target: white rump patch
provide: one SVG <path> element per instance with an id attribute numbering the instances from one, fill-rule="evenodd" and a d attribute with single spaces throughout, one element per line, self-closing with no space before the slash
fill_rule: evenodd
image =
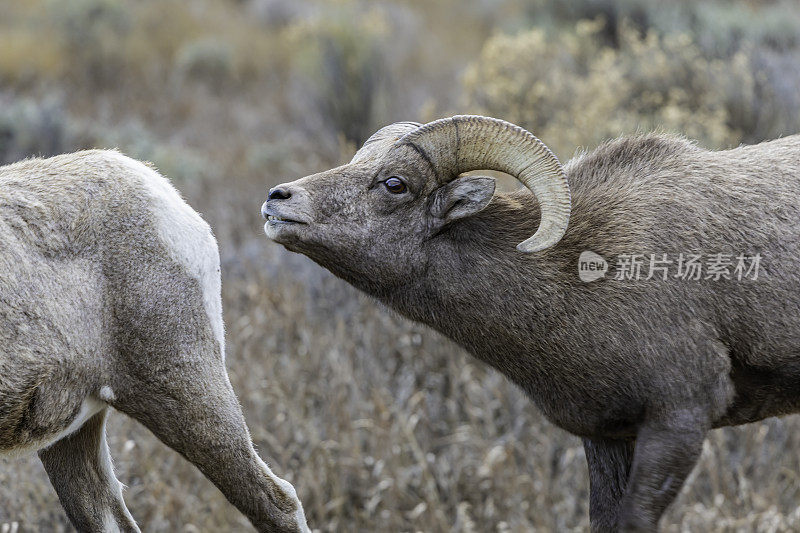
<path id="1" fill-rule="evenodd" d="M 153 209 L 159 235 L 167 245 L 173 256 L 200 284 L 203 295 L 203 304 L 222 355 L 224 359 L 224 327 L 222 315 L 220 265 L 217 244 L 209 226 L 181 197 L 168 180 L 149 167 L 117 152 L 109 152 L 110 156 L 115 157 L 122 166 L 129 168 L 131 172 L 144 178 L 144 183 L 152 195 Z"/>
<path id="2" fill-rule="evenodd" d="M 122 493 L 123 485 L 115 476 L 106 437 L 107 433 L 105 420 L 101 440 L 98 451 L 98 460 L 101 467 L 102 471 L 106 478 L 107 485 L 113 492 L 118 502 L 124 502 Z M 106 510 L 103 517 L 104 527 L 104 533 L 116 533 L 121 531 L 116 517 L 110 510 Z M 128 521 L 132 524 L 136 523 L 127 508 L 123 507 Z"/>
<path id="3" fill-rule="evenodd" d="M 107 386 L 102 386 L 99 393 L 99 397 L 103 402 L 109 403 L 115 401 L 115 395 L 111 387 Z"/>
<path id="4" fill-rule="evenodd" d="M 26 442 L 21 447 L 13 448 L 1 455 L 12 457 L 16 457 L 31 453 L 47 447 L 53 444 L 77 431 L 90 419 L 98 413 L 107 408 L 106 404 L 101 402 L 96 399 L 88 396 L 81 404 L 79 412 L 71 422 L 68 427 L 56 433 L 32 442 Z"/>
<path id="5" fill-rule="evenodd" d="M 73 433 L 79 429 L 91 418 L 96 414 L 106 408 L 106 405 L 91 397 L 87 397 L 82 403 L 79 413 L 69 426 L 49 442 L 48 445 L 54 443 L 63 438 Z"/>
<path id="6" fill-rule="evenodd" d="M 120 529 L 115 516 L 111 511 L 106 511 L 103 517 L 103 527 L 104 533 L 120 533 Z"/>

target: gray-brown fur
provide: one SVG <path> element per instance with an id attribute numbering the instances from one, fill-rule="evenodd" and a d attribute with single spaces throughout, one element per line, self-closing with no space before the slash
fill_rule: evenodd
<path id="1" fill-rule="evenodd" d="M 290 485 L 273 475 L 256 454 L 224 366 L 224 341 L 214 330 L 221 331 L 221 313 L 209 311 L 203 302 L 219 300 L 217 245 L 208 226 L 177 195 L 166 180 L 147 167 L 115 152 L 89 151 L 41 160 L 36 158 L 0 168 L 0 438 L 0 454 L 37 450 L 71 521 L 80 531 L 139 531 L 123 503 L 120 486 L 111 469 L 104 433 L 106 406 L 112 406 L 144 424 L 164 442 L 195 464 L 262 531 L 306 531 L 301 505 Z M 193 264 L 176 256 L 176 242 L 167 242 L 159 225 L 173 213 L 155 212 L 167 205 L 181 215 L 167 231 L 174 236 L 184 236 L 198 252 Z M 101 409 L 71 435 L 62 436 L 87 402 Z"/>
<path id="2" fill-rule="evenodd" d="M 528 191 L 494 195 L 494 179 L 477 177 L 438 179 L 430 163 L 408 146 L 394 143 L 411 125 L 373 141 L 347 165 L 276 187 L 262 209 L 263 214 L 304 223 L 267 222 L 266 234 L 289 249 L 304 254 L 403 315 L 437 329 L 518 384 L 553 423 L 584 439 L 591 480 L 590 512 L 593 531 L 652 530 L 694 466 L 707 430 L 800 411 L 800 135 L 716 153 L 677 137 L 653 134 L 613 140 L 565 164 L 574 203 L 567 233 L 556 246 L 534 254 L 519 253 L 514 246 L 537 230 L 539 209 Z M 589 249 L 612 261 L 619 254 L 761 253 L 761 270 L 757 280 L 646 280 L 581 282 L 578 276 L 578 256 Z M 383 184 L 393 174 L 407 180 L 408 193 L 391 194 Z"/>

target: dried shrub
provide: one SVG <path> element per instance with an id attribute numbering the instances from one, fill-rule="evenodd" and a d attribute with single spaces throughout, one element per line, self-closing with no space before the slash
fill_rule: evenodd
<path id="1" fill-rule="evenodd" d="M 653 32 L 642 35 L 631 26 L 623 29 L 618 49 L 603 44 L 600 35 L 606 25 L 602 19 L 578 22 L 573 33 L 560 33 L 548 37 L 544 30 L 535 29 L 512 36 L 500 35 L 489 40 L 478 58 L 468 69 L 464 78 L 468 106 L 472 111 L 505 118 L 529 128 L 543 138 L 563 157 L 568 156 L 579 146 L 594 146 L 605 139 L 640 130 L 662 129 L 678 132 L 699 140 L 710 148 L 736 145 L 742 139 L 742 132 L 729 127 L 730 116 L 722 94 L 733 91 L 752 91 L 753 81 L 746 55 L 736 55 L 730 63 L 705 58 L 688 35 L 660 36 Z"/>
<path id="2" fill-rule="evenodd" d="M 58 100 L 51 98 L 38 102 L 32 99 L 20 99 L 0 94 L 0 165 L 10 163 L 31 156 L 49 156 L 74 150 L 79 144 L 74 126 Z"/>
<path id="3" fill-rule="evenodd" d="M 122 0 L 77 0 L 66 2 L 56 0 L 48 3 L 47 8 L 48 17 L 56 33 L 52 36 L 61 41 L 67 61 L 64 65 L 64 75 L 81 83 L 87 83 L 91 86 L 107 87 L 113 84 L 125 67 L 125 50 L 126 38 L 131 26 L 131 20 L 125 4 Z"/>
<path id="4" fill-rule="evenodd" d="M 388 38 L 388 27 L 382 11 L 374 9 L 359 16 L 346 12 L 331 16 L 323 16 L 295 25 L 291 30 L 292 37 L 297 45 L 297 55 L 296 63 L 310 93 L 314 108 L 333 131 L 343 134 L 348 141 L 360 145 L 375 129 L 377 108 L 387 86 L 388 74 L 385 62 L 385 45 Z"/>
<path id="5" fill-rule="evenodd" d="M 235 75 L 234 52 L 233 48 L 230 44 L 218 39 L 208 37 L 188 42 L 179 49 L 175 62 L 175 69 L 180 77 L 187 80 L 199 81 L 207 84 L 218 91 L 223 89 L 227 81 L 232 79 Z"/>

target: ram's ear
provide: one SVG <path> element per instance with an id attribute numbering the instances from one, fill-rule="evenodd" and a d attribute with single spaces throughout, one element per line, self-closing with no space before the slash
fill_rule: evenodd
<path id="1" fill-rule="evenodd" d="M 442 186 L 433 193 L 433 200 L 431 204 L 431 215 L 440 221 L 442 226 L 457 220 L 474 215 L 486 207 L 490 201 L 495 191 L 496 183 L 494 178 L 482 176 L 465 176 L 454 180 Z"/>

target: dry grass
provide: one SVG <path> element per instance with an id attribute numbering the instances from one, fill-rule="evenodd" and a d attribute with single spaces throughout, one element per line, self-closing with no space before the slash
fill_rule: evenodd
<path id="1" fill-rule="evenodd" d="M 554 3 L 505 0 L 488 9 L 483 2 L 396 0 L 369 9 L 370 16 L 389 26 L 368 29 L 378 55 L 347 52 L 366 35 L 363 21 L 355 20 L 362 4 L 354 0 L 316 1 L 251 0 L 242 8 L 221 0 L 150 2 L 91 0 L 69 3 L 30 1 L 0 4 L 0 71 L 0 158 L 72 150 L 86 146 L 118 146 L 134 156 L 154 160 L 213 226 L 221 245 L 229 371 L 259 450 L 279 474 L 295 483 L 312 526 L 322 531 L 583 531 L 588 529 L 588 482 L 581 441 L 550 425 L 515 387 L 437 334 L 394 315 L 307 260 L 270 243 L 262 233 L 258 207 L 268 185 L 332 166 L 352 153 L 352 139 L 390 119 L 426 119 L 464 109 L 458 102 L 528 124 L 564 154 L 619 130 L 656 126 L 691 130 L 711 144 L 725 144 L 769 134 L 794 132 L 800 119 L 794 86 L 797 49 L 758 48 L 769 32 L 756 32 L 746 51 L 715 26 L 724 47 L 701 31 L 694 37 L 638 33 L 620 21 L 613 35 L 595 22 L 574 23 Z M 800 531 L 800 417 L 789 417 L 711 433 L 699 466 L 663 523 L 666 531 Z M 109 441 L 130 509 L 145 531 L 247 531 L 247 523 L 200 473 L 136 423 L 115 412 L 110 418 Z M 0 524 L 18 521 L 22 532 L 71 530 L 36 457 L 0 461 Z M 653 23 L 683 20 L 635 1 L 575 2 L 575 14 L 594 17 L 596 6 L 641 7 Z M 79 10 L 98 4 L 105 11 L 101 26 L 84 33 Z M 333 81 L 374 75 L 379 76 L 366 93 L 358 83 L 342 96 Z M 72 57 L 70 49 L 81 35 L 99 45 Z M 746 60 L 774 66 L 764 77 L 751 76 Z M 353 97 L 373 99 L 370 113 L 359 115 Z M 707 51 L 723 47 L 739 62 L 729 64 Z M 782 26 L 782 43 L 788 47 L 798 28 Z M 564 33 L 555 39 L 542 28 L 550 21 Z M 750 12 L 758 2 L 745 2 L 730 12 Z M 358 130 L 344 131 L 339 121 L 358 121 Z M 764 9 L 786 9 L 786 2 L 766 2 Z M 43 27 L 55 34 L 40 48 Z M 659 78 L 658 61 L 671 73 Z M 471 63 L 464 85 L 456 81 Z M 604 68 L 614 76 L 605 85 Z M 489 36 L 512 29 L 512 36 Z M 725 95 L 724 107 L 713 96 Z"/>

